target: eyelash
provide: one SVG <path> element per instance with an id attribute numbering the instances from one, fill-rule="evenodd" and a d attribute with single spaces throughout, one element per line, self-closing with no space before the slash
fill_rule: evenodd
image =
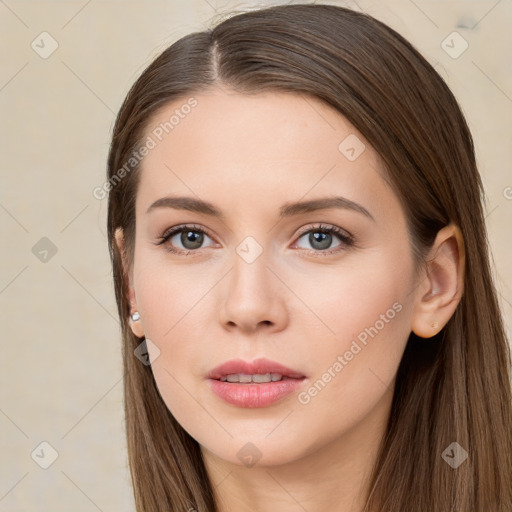
<path id="1" fill-rule="evenodd" d="M 333 249 L 319 250 L 312 249 L 305 252 L 317 256 L 327 256 L 331 254 L 339 252 L 355 245 L 353 237 L 347 232 L 335 226 L 328 226 L 321 224 L 317 226 L 309 227 L 298 234 L 297 241 L 306 234 L 312 232 L 317 232 L 336 235 L 342 243 Z M 173 236 L 184 231 L 190 231 L 204 235 L 212 239 L 214 238 L 206 230 L 196 225 L 180 225 L 166 232 L 160 237 L 158 237 L 159 242 L 155 245 L 162 245 L 169 241 Z M 169 245 L 165 249 L 172 253 L 186 256 L 192 253 L 197 253 L 199 249 L 189 250 L 180 250 Z"/>

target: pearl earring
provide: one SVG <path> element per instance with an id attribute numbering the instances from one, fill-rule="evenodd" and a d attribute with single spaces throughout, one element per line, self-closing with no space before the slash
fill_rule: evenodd
<path id="1" fill-rule="evenodd" d="M 140 320 L 140 315 L 138 311 L 135 311 L 135 312 L 131 314 L 131 320 L 135 322 L 139 320 Z"/>

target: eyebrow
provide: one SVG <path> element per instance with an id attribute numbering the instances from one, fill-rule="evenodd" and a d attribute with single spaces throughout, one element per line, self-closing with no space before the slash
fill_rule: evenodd
<path id="1" fill-rule="evenodd" d="M 334 196 L 292 203 L 285 203 L 279 210 L 279 219 L 320 210 L 334 208 L 350 210 L 362 214 L 375 222 L 374 218 L 368 210 L 361 205 L 344 197 L 338 196 Z M 224 216 L 222 212 L 211 203 L 197 198 L 180 196 L 168 196 L 159 199 L 152 203 L 146 212 L 146 214 L 157 208 L 170 208 L 190 211 L 218 218 L 224 221 Z"/>

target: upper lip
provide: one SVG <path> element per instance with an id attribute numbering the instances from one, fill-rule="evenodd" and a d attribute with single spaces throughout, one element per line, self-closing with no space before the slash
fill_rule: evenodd
<path id="1" fill-rule="evenodd" d="M 264 358 L 254 359 L 254 362 L 249 362 L 239 359 L 235 359 L 225 362 L 211 370 L 208 374 L 207 378 L 219 380 L 222 377 L 232 374 L 244 374 L 248 375 L 274 373 L 278 373 L 287 377 L 299 379 L 305 377 L 301 372 L 289 368 L 279 363 Z"/>

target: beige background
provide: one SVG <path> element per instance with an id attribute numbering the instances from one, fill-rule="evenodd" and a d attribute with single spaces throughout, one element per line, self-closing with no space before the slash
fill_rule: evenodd
<path id="1" fill-rule="evenodd" d="M 164 48 L 187 33 L 205 29 L 229 11 L 282 2 L 232 2 L 209 0 L 179 1 L 24 1 L 0 0 L 1 67 L 0 74 L 1 164 L 0 223 L 3 237 L 0 280 L 0 312 L 2 320 L 2 343 L 0 408 L 1 455 L 0 512 L 32 511 L 73 512 L 134 510 L 128 472 L 123 426 L 120 339 L 106 239 L 106 202 L 93 198 L 92 189 L 103 184 L 109 139 L 115 115 L 131 84 L 147 64 Z M 512 73 L 512 3 L 508 1 L 366 1 L 352 2 L 326 2 L 364 10 L 392 26 L 415 44 L 444 77 L 460 101 L 474 135 L 478 159 L 488 195 L 488 229 L 496 267 L 496 277 L 509 334 L 512 323 L 512 271 L 510 266 L 512 206 Z M 455 30 L 470 44 L 467 50 L 454 60 L 440 45 Z M 52 48 L 48 36 L 38 36 L 45 30 L 58 42 L 58 49 L 45 60 L 30 46 L 34 40 L 39 52 Z M 48 442 L 59 456 L 47 470 L 40 467 L 31 456 L 39 462 L 50 462 L 51 449 L 40 442 Z M 48 249 L 47 236 L 58 252 L 40 252 Z"/>

